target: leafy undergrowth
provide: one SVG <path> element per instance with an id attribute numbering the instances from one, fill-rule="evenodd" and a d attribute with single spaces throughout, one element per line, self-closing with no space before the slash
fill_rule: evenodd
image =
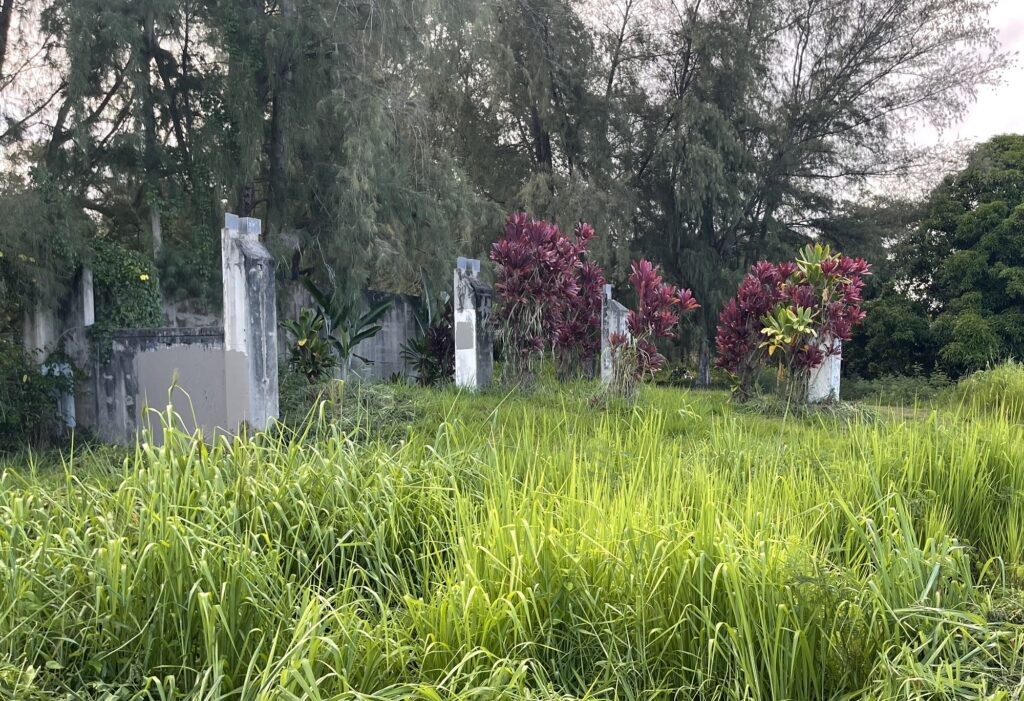
<path id="1" fill-rule="evenodd" d="M 0 693 L 12 698 L 257 700 L 330 699 L 773 699 L 1020 698 L 1024 668 L 1024 426 L 981 401 L 907 415 L 877 409 L 866 422 L 847 412 L 801 416 L 733 410 L 725 394 L 648 388 L 635 405 L 593 402 L 594 387 L 583 382 L 561 391 L 470 396 L 397 387 L 378 419 L 387 430 L 375 435 L 372 422 L 331 420 L 331 411 L 317 411 L 305 436 L 286 432 L 209 446 L 172 430 L 164 447 L 143 446 L 129 455 L 100 450 L 72 457 L 61 470 L 8 463 L 0 484 Z M 403 432 L 385 419 L 392 401 L 402 408 Z"/>

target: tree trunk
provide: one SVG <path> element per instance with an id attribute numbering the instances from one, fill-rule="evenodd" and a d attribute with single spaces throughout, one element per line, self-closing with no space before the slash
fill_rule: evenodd
<path id="1" fill-rule="evenodd" d="M 0 4 L 0 79 L 4 75 L 3 71 L 8 43 L 8 38 L 13 14 L 14 4 L 14 0 L 2 0 L 2 4 Z"/>
<path id="2" fill-rule="evenodd" d="M 294 79 L 290 45 L 286 41 L 279 54 L 280 81 L 272 99 L 270 132 L 268 188 L 267 199 L 267 234 L 280 232 L 284 225 L 284 214 L 287 202 L 286 172 L 288 155 L 286 131 L 290 116 L 288 107 L 292 96 Z M 287 25 L 293 25 L 297 15 L 297 11 L 294 0 L 282 0 L 281 11 Z"/>
<path id="3" fill-rule="evenodd" d="M 710 345 L 706 335 L 702 337 L 699 353 L 699 357 L 696 384 L 697 387 L 704 388 L 709 388 L 711 384 L 711 370 Z"/>
<path id="4" fill-rule="evenodd" d="M 160 165 L 161 161 L 158 145 L 156 106 L 153 91 L 151 70 L 156 44 L 155 21 L 152 12 L 147 12 L 144 21 L 144 35 L 141 50 L 140 77 L 144 134 L 144 151 L 143 158 L 147 198 L 150 214 L 152 251 L 155 258 L 159 257 L 162 244 L 162 227 L 160 209 L 160 200 L 162 193 L 160 183 Z"/>

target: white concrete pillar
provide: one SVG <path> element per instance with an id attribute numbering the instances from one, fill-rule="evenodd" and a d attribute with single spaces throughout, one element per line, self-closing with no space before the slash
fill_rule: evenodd
<path id="1" fill-rule="evenodd" d="M 827 354 L 822 364 L 810 372 L 808 380 L 807 402 L 813 404 L 834 401 L 838 401 L 840 397 L 841 371 L 842 360 L 841 353 L 841 341 L 832 342 L 826 341 L 821 344 L 826 349 L 835 349 L 834 353 Z"/>
<path id="2" fill-rule="evenodd" d="M 88 328 L 95 324 L 94 282 L 93 277 L 93 272 L 91 268 L 86 267 L 81 270 L 79 295 L 81 299 L 82 313 L 82 323 L 83 327 Z"/>
<path id="3" fill-rule="evenodd" d="M 257 430 L 264 430 L 279 411 L 276 292 L 274 259 L 260 241 L 261 223 L 259 219 L 243 218 L 227 213 L 222 234 L 222 255 L 225 368 L 228 420 L 235 424 L 247 423 Z"/>
<path id="4" fill-rule="evenodd" d="M 603 386 L 609 386 L 613 382 L 614 374 L 614 360 L 610 342 L 610 338 L 614 334 L 628 335 L 627 321 L 628 315 L 628 309 L 612 298 L 612 285 L 604 285 L 602 296 L 600 375 Z"/>
<path id="5" fill-rule="evenodd" d="M 490 325 L 490 316 L 492 293 L 489 287 L 480 280 L 480 261 L 459 257 L 454 274 L 454 294 L 455 378 L 456 386 L 472 390 L 479 390 L 490 384 L 493 374 L 493 341 Z"/>

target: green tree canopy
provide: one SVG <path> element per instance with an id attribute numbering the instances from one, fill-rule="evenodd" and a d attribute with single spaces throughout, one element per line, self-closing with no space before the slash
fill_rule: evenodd
<path id="1" fill-rule="evenodd" d="M 933 320 L 930 331 L 936 345 L 936 365 L 951 375 L 958 376 L 1006 358 L 1024 356 L 1024 134 L 997 137 L 973 150 L 963 171 L 946 178 L 928 197 L 923 218 L 894 248 L 893 260 L 897 287 L 903 295 L 881 300 L 875 308 L 885 320 L 900 314 L 902 326 L 918 328 L 925 314 Z M 887 333 L 883 327 L 865 329 L 871 337 Z M 873 337 L 869 345 L 881 341 Z M 911 304 L 917 312 L 908 313 Z"/>

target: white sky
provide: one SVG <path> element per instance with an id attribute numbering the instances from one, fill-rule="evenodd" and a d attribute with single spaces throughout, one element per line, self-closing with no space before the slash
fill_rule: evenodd
<path id="1" fill-rule="evenodd" d="M 1009 133 L 1024 133 L 1024 0 L 998 0 L 991 14 L 992 23 L 999 31 L 1004 50 L 1017 53 L 1016 65 L 1004 75 L 1003 83 L 998 86 L 981 86 L 978 90 L 977 101 L 972 105 L 963 121 L 940 135 L 931 129 L 923 129 L 920 135 L 921 141 L 927 144 L 939 141 L 948 143 L 961 141 L 976 142 L 983 141 L 993 136 Z"/>

